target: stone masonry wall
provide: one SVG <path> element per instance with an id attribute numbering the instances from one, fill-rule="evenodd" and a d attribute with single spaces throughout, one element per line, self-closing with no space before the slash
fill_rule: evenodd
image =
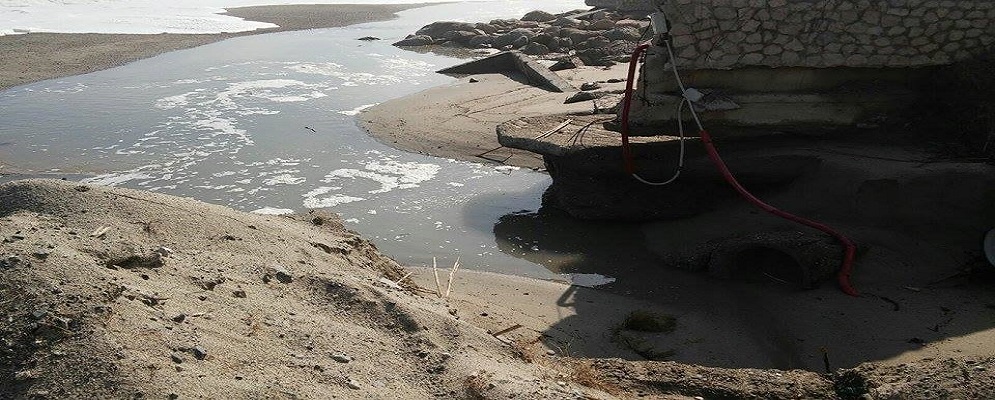
<path id="1" fill-rule="evenodd" d="M 987 0 L 940 1 L 936 0 L 661 0 L 669 18 L 678 65 L 684 69 L 729 69 L 751 66 L 782 67 L 908 67 L 946 64 L 969 57 L 990 48 L 995 40 L 995 2 Z"/>
<path id="2" fill-rule="evenodd" d="M 585 4 L 589 6 L 610 9 L 620 11 L 651 11 L 656 10 L 656 4 L 654 0 L 586 0 Z"/>

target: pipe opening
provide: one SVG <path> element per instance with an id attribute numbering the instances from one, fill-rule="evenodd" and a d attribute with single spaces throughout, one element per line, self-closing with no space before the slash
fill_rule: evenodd
<path id="1" fill-rule="evenodd" d="M 808 284 L 804 268 L 796 259 L 786 252 L 774 248 L 763 246 L 753 246 L 741 250 L 733 254 L 730 258 L 730 264 L 727 269 L 732 279 L 758 283 L 775 283 L 786 284 L 798 287 L 804 287 Z"/>

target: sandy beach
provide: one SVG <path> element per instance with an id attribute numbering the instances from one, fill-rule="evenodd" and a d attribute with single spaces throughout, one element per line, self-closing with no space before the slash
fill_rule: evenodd
<path id="1" fill-rule="evenodd" d="M 633 398 L 690 399 L 696 396 L 728 398 L 838 398 L 841 390 L 873 388 L 880 398 L 906 398 L 924 393 L 955 393 L 974 399 L 990 388 L 995 359 L 983 356 L 939 357 L 915 364 L 869 365 L 828 374 L 797 370 L 724 369 L 661 361 L 628 361 L 642 358 L 619 344 L 685 331 L 690 320 L 680 315 L 675 325 L 660 306 L 570 285 L 461 270 L 451 277 L 444 265 L 437 284 L 431 269 L 401 267 L 353 232 L 346 230 L 332 213 L 313 213 L 292 218 L 249 214 L 187 199 L 126 189 L 87 186 L 69 182 L 35 180 L 0 184 L 0 236 L 5 241 L 0 258 L 0 309 L 10 320 L 0 328 L 6 346 L 0 349 L 0 394 L 7 398 L 58 397 L 201 397 L 256 398 L 263 396 L 309 398 Z M 737 332 L 718 329 L 709 333 L 709 340 L 735 344 Z"/>
<path id="2" fill-rule="evenodd" d="M 233 8 L 228 10 L 228 14 L 249 20 L 276 24 L 280 27 L 239 33 L 205 34 L 169 34 L 149 35 L 127 34 L 86 34 L 34 33 L 0 36 L 0 52 L 5 55 L 0 61 L 0 90 L 37 81 L 92 72 L 117 66 L 170 51 L 194 47 L 238 36 L 286 31 L 338 27 L 367 22 L 379 21 L 394 18 L 396 12 L 418 6 L 418 4 L 398 5 L 279 5 Z"/>

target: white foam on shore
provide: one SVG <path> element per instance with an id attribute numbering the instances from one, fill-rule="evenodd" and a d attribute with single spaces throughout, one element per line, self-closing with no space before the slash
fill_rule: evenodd
<path id="1" fill-rule="evenodd" d="M 282 208 L 265 207 L 251 211 L 252 213 L 264 215 L 282 215 L 291 214 L 295 211 L 291 209 Z"/>
<path id="2" fill-rule="evenodd" d="M 371 103 L 373 104 L 368 104 L 359 106 L 351 110 L 343 111 L 339 111 L 338 113 L 343 115 L 352 116 L 353 116 L 357 115 L 364 110 L 377 105 L 378 103 Z"/>
<path id="3" fill-rule="evenodd" d="M 303 195 L 304 199 L 303 203 L 305 207 L 310 209 L 321 208 L 328 208 L 343 204 L 366 200 L 363 198 L 338 194 L 327 195 L 336 188 L 331 187 L 319 187 Z"/>
<path id="4" fill-rule="evenodd" d="M 372 161 L 366 164 L 364 170 L 348 168 L 334 170 L 325 176 L 322 182 L 329 183 L 342 179 L 355 179 L 360 178 L 369 180 L 379 184 L 380 188 L 369 191 L 370 194 L 386 193 L 398 189 L 406 189 L 418 187 L 420 183 L 433 179 L 442 167 L 433 164 L 410 162 L 400 162 L 392 160 L 384 161 Z"/>

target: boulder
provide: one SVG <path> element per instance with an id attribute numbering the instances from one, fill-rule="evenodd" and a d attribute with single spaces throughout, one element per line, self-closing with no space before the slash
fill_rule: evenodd
<path id="1" fill-rule="evenodd" d="M 514 26 L 518 24 L 519 20 L 515 19 L 496 19 L 489 22 L 489 26 L 490 25 L 497 27 L 509 27 Z"/>
<path id="2" fill-rule="evenodd" d="M 587 82 L 583 84 L 580 86 L 581 91 L 589 91 L 599 89 L 602 87 L 596 82 Z"/>
<path id="3" fill-rule="evenodd" d="M 637 41 L 641 38 L 641 33 L 638 29 L 630 27 L 616 27 L 605 32 L 603 36 L 612 41 L 618 40 Z"/>
<path id="4" fill-rule="evenodd" d="M 552 71 L 557 71 L 570 69 L 574 69 L 585 64 L 577 57 L 572 56 L 557 60 L 553 65 L 548 68 Z"/>
<path id="5" fill-rule="evenodd" d="M 528 37 L 524 36 L 520 36 L 510 45 L 515 48 L 521 48 L 528 45 L 530 43 L 530 39 Z"/>
<path id="6" fill-rule="evenodd" d="M 463 22 L 447 21 L 442 21 L 438 22 L 435 22 L 425 26 L 415 32 L 415 35 L 426 35 L 434 38 L 438 38 L 442 37 L 449 32 L 458 31 L 472 31 L 476 28 L 475 24 Z"/>
<path id="7" fill-rule="evenodd" d="M 478 48 L 491 47 L 494 41 L 494 37 L 485 35 L 480 35 L 472 38 L 468 41 L 468 46 L 474 48 Z"/>
<path id="8" fill-rule="evenodd" d="M 561 17 L 551 22 L 551 25 L 560 27 L 571 28 L 576 28 L 582 25 L 582 21 L 574 18 Z"/>
<path id="9" fill-rule="evenodd" d="M 609 46 L 612 42 L 608 39 L 602 36 L 596 36 L 589 39 L 582 43 L 583 47 L 588 49 L 597 48 L 601 48 Z"/>
<path id="10" fill-rule="evenodd" d="M 630 19 L 622 19 L 615 22 L 615 27 L 630 27 L 638 29 L 642 29 L 646 28 L 649 24 L 649 22 Z"/>
<path id="11" fill-rule="evenodd" d="M 434 40 L 433 38 L 427 35 L 410 35 L 408 37 L 392 44 L 395 46 L 403 47 L 408 46 L 423 46 L 433 44 Z"/>
<path id="12" fill-rule="evenodd" d="M 585 65 L 601 66 L 614 65 L 614 61 L 610 64 L 608 63 L 610 55 L 606 49 L 602 48 L 589 48 L 577 52 L 577 57 L 581 59 Z"/>
<path id="13" fill-rule="evenodd" d="M 578 29 L 574 28 L 564 28 L 559 31 L 558 37 L 563 38 L 568 38 L 574 43 L 580 43 L 592 37 L 597 35 L 597 33 Z"/>
<path id="14" fill-rule="evenodd" d="M 524 21 L 547 22 L 556 19 L 556 16 L 550 13 L 544 11 L 536 10 L 537 11 L 532 11 L 524 15 L 520 20 Z"/>
<path id="15" fill-rule="evenodd" d="M 553 43 L 556 38 L 552 35 L 543 33 L 535 36 L 531 41 L 535 43 L 541 44 L 545 46 L 550 47 Z"/>
<path id="16" fill-rule="evenodd" d="M 496 33 L 497 33 L 498 29 L 496 26 L 490 24 L 484 23 L 479 23 L 475 24 L 475 29 L 479 30 L 487 34 L 492 35 Z"/>
<path id="17" fill-rule="evenodd" d="M 594 20 L 584 29 L 591 30 L 605 30 L 612 29 L 615 25 L 615 21 L 608 19 L 597 19 L 599 20 Z"/>
<path id="18" fill-rule="evenodd" d="M 570 104 L 579 102 L 593 100 L 608 95 L 604 92 L 596 92 L 582 91 L 576 93 L 565 100 L 563 104 Z"/>
<path id="19" fill-rule="evenodd" d="M 445 34 L 442 38 L 463 45 L 468 45 L 473 38 L 479 36 L 476 33 L 467 31 L 453 31 Z"/>
<path id="20" fill-rule="evenodd" d="M 521 38 L 526 38 L 526 43 L 537 35 L 528 29 L 519 28 L 498 36 L 493 41 L 494 47 L 502 47 L 513 44 Z"/>
<path id="21" fill-rule="evenodd" d="M 522 50 L 523 53 L 530 55 L 544 55 L 549 53 L 550 51 L 547 46 L 542 44 L 533 42 L 526 45 Z"/>
<path id="22" fill-rule="evenodd" d="M 559 37 L 561 38 L 556 38 L 556 46 L 562 49 L 570 49 L 574 47 L 574 42 L 569 38 Z"/>

